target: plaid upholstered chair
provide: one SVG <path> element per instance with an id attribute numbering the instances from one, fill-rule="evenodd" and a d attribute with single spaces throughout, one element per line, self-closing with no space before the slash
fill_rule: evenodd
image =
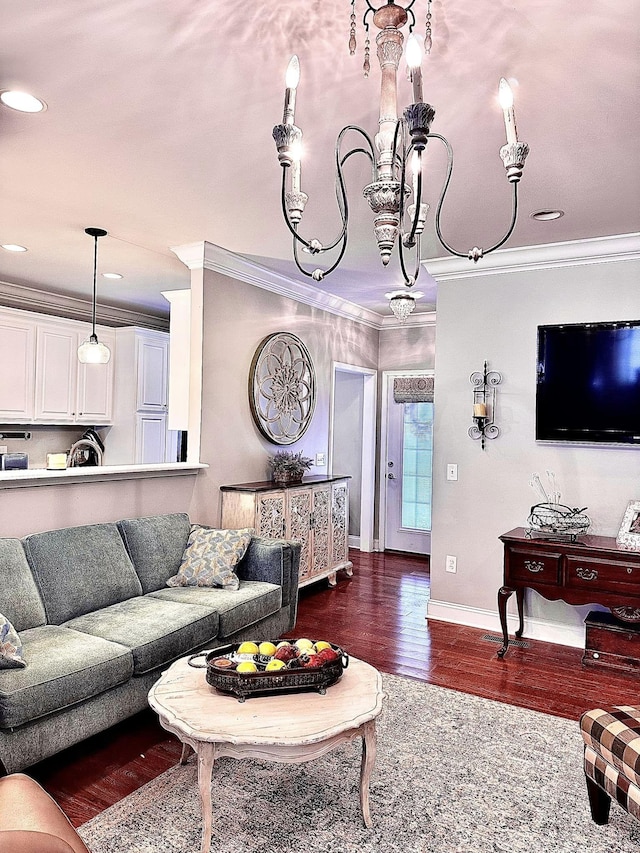
<path id="1" fill-rule="evenodd" d="M 598 824 L 608 823 L 611 800 L 615 799 L 628 813 L 640 821 L 640 706 L 621 706 L 594 709 L 583 713 L 580 722 L 581 733 L 585 743 L 584 754 L 584 769 L 592 818 Z"/>

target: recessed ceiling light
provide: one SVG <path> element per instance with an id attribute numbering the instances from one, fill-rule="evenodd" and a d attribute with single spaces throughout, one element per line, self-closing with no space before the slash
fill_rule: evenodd
<path id="1" fill-rule="evenodd" d="M 530 218 L 539 221 L 549 221 L 556 220 L 564 216 L 564 211 L 558 210 L 543 209 L 543 210 L 536 211 L 530 214 Z"/>
<path id="2" fill-rule="evenodd" d="M 0 92 L 0 101 L 6 106 L 19 111 L 30 113 L 37 113 L 45 110 L 47 106 L 45 102 L 25 92 L 10 90 L 4 90 Z"/>
<path id="3" fill-rule="evenodd" d="M 0 247 L 5 250 L 11 252 L 15 252 L 19 253 L 29 251 L 26 247 L 16 244 L 1 244 Z"/>
<path id="4" fill-rule="evenodd" d="M 122 275 L 114 272 L 104 272 L 106 273 L 102 273 L 102 276 L 108 279 L 122 279 L 123 277 Z"/>

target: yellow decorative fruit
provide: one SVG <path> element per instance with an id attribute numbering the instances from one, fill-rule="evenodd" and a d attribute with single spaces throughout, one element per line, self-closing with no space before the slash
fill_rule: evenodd
<path id="1" fill-rule="evenodd" d="M 280 670 L 286 668 L 286 665 L 284 661 L 275 658 L 268 662 L 265 668 L 265 671 L 273 671 Z"/>
<path id="2" fill-rule="evenodd" d="M 301 638 L 295 642 L 295 646 L 300 650 L 307 650 L 312 649 L 314 644 L 311 640 L 305 638 Z"/>
<path id="3" fill-rule="evenodd" d="M 262 641 L 259 646 L 259 654 L 266 656 L 270 656 L 274 655 L 277 650 L 275 644 L 269 641 Z"/>
<path id="4" fill-rule="evenodd" d="M 323 641 L 318 641 L 314 644 L 316 652 L 318 652 L 324 649 L 331 648 L 331 644 L 329 642 Z"/>
<path id="5" fill-rule="evenodd" d="M 237 650 L 237 654 L 259 654 L 259 649 L 257 643 L 246 641 L 241 643 Z"/>
<path id="6" fill-rule="evenodd" d="M 242 673 L 257 672 L 257 668 L 256 664 L 250 661 L 241 661 L 237 666 L 236 670 L 238 673 Z"/>

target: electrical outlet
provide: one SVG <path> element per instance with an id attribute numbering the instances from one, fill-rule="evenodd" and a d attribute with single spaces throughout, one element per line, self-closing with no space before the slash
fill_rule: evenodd
<path id="1" fill-rule="evenodd" d="M 316 453 L 315 460 L 315 465 L 318 466 L 325 466 L 326 464 L 326 454 L 324 453 Z"/>
<path id="2" fill-rule="evenodd" d="M 457 573 L 457 560 L 456 556 L 447 555 L 445 565 L 446 571 L 452 573 Z"/>
<path id="3" fill-rule="evenodd" d="M 446 470 L 446 479 L 449 481 L 458 481 L 458 468 L 457 464 L 453 463 L 448 463 Z"/>

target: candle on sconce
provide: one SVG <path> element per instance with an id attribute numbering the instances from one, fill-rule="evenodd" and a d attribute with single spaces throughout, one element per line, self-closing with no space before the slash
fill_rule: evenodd
<path id="1" fill-rule="evenodd" d="M 517 143 L 517 131 L 515 121 L 515 114 L 513 104 L 513 93 L 509 84 L 505 78 L 500 78 L 499 87 L 498 99 L 503 112 L 506 134 L 507 144 L 513 144 Z"/>
<path id="2" fill-rule="evenodd" d="M 487 417 L 487 408 L 485 403 L 475 403 L 473 406 L 473 417 Z"/>
<path id="3" fill-rule="evenodd" d="M 413 88 L 413 103 L 423 103 L 422 75 L 421 67 L 422 55 L 422 51 L 419 43 L 415 35 L 411 34 L 407 40 L 406 59 L 410 71 Z"/>
<path id="4" fill-rule="evenodd" d="M 295 118 L 295 109 L 296 91 L 300 77 L 300 67 L 297 55 L 293 55 L 290 60 L 286 71 L 285 82 L 286 85 L 283 118 L 283 124 L 294 124 Z"/>
<path id="5" fill-rule="evenodd" d="M 292 191 L 295 193 L 300 192 L 301 186 L 301 159 L 302 147 L 299 139 L 293 143 L 291 147 L 292 167 Z"/>

